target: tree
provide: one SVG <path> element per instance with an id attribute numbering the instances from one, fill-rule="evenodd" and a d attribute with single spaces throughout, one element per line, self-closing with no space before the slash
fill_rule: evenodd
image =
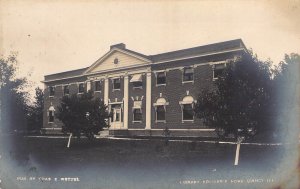
<path id="1" fill-rule="evenodd" d="M 58 112 L 56 115 L 60 121 L 64 124 L 63 128 L 63 132 L 68 132 L 77 137 L 80 138 L 82 132 L 90 139 L 94 139 L 94 134 L 96 134 L 104 128 L 108 126 L 107 120 L 109 117 L 107 110 L 107 106 L 105 106 L 103 102 L 99 99 L 94 98 L 91 92 L 88 93 L 85 93 L 79 96 L 75 94 L 71 96 L 65 96 L 62 98 L 60 106 L 58 108 Z"/>
<path id="2" fill-rule="evenodd" d="M 269 110 L 271 106 L 270 104 L 273 87 L 272 80 L 271 62 L 269 61 L 264 62 L 260 60 L 250 52 L 250 53 L 235 61 L 229 62 L 219 77 L 214 83 L 215 87 L 211 90 L 205 90 L 201 91 L 196 104 L 195 109 L 196 116 L 203 119 L 204 124 L 216 128 L 217 134 L 222 138 L 233 134 L 236 138 L 240 136 L 247 138 L 253 137 L 257 132 L 263 130 L 265 125 L 267 125 L 272 115 Z"/>
<path id="3" fill-rule="evenodd" d="M 17 54 L 12 54 L 5 58 L 1 57 L 0 60 L 0 110 L 1 130 L 5 131 L 22 130 L 26 130 L 26 119 L 28 108 L 27 102 L 29 101 L 29 94 L 24 90 L 29 84 L 25 77 L 21 78 L 17 77 L 16 74 L 18 67 Z"/>
<path id="4" fill-rule="evenodd" d="M 284 60 L 279 63 L 275 70 L 274 79 L 274 86 L 275 90 L 274 97 L 274 104 L 276 104 L 276 108 L 274 108 L 276 115 L 276 119 L 274 119 L 273 124 L 277 126 L 278 133 L 281 133 L 282 139 L 287 138 L 282 136 L 289 136 L 288 139 L 294 138 L 298 138 L 298 132 L 299 128 L 295 127 L 299 125 L 299 120 L 300 94 L 300 86 L 299 84 L 300 80 L 299 76 L 300 70 L 300 55 L 295 53 L 291 53 L 290 55 L 285 54 Z"/>
<path id="5" fill-rule="evenodd" d="M 40 131 L 41 127 L 42 129 L 43 121 L 43 117 L 44 99 L 44 95 L 43 90 L 38 87 L 35 90 L 35 100 L 33 104 L 34 105 L 29 106 L 28 109 L 28 116 L 27 127 L 28 131 Z"/>

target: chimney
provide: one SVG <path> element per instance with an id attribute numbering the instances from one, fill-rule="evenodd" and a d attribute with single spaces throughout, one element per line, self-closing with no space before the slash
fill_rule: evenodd
<path id="1" fill-rule="evenodd" d="M 112 48 L 125 49 L 126 49 L 126 45 L 124 43 L 120 43 L 119 44 L 111 45 L 110 47 L 110 51 Z"/>

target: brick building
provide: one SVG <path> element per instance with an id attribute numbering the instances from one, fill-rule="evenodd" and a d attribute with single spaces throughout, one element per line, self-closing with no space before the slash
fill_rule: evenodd
<path id="1" fill-rule="evenodd" d="M 109 132 L 112 135 L 162 135 L 163 131 L 167 126 L 170 129 L 171 135 L 184 136 L 215 136 L 214 129 L 204 125 L 201 120 L 195 117 L 193 113 L 193 107 L 198 95 L 201 90 L 206 90 L 212 87 L 220 72 L 226 65 L 228 61 L 242 56 L 247 52 L 246 48 L 241 39 L 212 44 L 154 55 L 146 55 L 130 50 L 122 43 L 110 46 L 110 50 L 89 67 L 45 76 L 44 82 L 45 86 L 45 97 L 43 130 L 48 133 L 61 131 L 62 123 L 54 116 L 61 99 L 63 95 L 79 94 L 91 90 L 94 94 L 96 98 L 102 99 L 109 107 L 109 111 L 113 112 L 113 117 L 109 121 L 110 125 Z"/>

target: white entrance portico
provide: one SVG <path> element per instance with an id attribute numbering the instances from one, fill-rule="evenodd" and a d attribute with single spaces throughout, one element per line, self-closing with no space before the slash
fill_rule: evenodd
<path id="1" fill-rule="evenodd" d="M 123 104 L 124 103 L 120 102 L 109 103 L 111 114 L 112 112 L 112 116 L 110 120 L 110 124 L 111 128 L 109 129 L 124 129 L 123 118 L 124 120 L 123 111 Z"/>
<path id="2" fill-rule="evenodd" d="M 110 126 L 108 130 L 126 130 L 134 124 L 139 124 L 144 127 L 144 129 L 151 130 L 151 66 L 151 60 L 141 54 L 126 50 L 124 43 L 111 47 L 109 52 L 99 59 L 84 72 L 85 75 L 89 75 L 88 80 L 98 80 L 101 78 L 104 82 L 104 86 L 101 92 L 103 96 L 104 104 L 108 106 L 108 112 L 112 115 L 108 120 Z M 144 106 L 146 110 L 142 116 L 146 118 L 136 122 L 130 120 L 133 116 L 131 108 L 133 107 L 129 98 L 129 94 L 135 96 L 146 97 L 146 101 Z M 110 81 L 116 78 L 120 78 L 119 86 L 117 90 L 114 90 L 114 83 Z M 142 112 L 141 104 L 138 111 Z"/>

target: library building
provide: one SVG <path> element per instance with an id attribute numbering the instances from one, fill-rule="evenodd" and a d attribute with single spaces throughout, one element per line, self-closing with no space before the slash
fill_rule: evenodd
<path id="1" fill-rule="evenodd" d="M 108 107 L 108 111 L 112 113 L 112 117 L 108 120 L 110 126 L 108 129 L 109 134 L 113 136 L 162 136 L 164 129 L 168 128 L 172 136 L 191 136 L 212 137 L 216 136 L 214 129 L 206 126 L 201 119 L 195 117 L 193 109 L 201 90 L 208 90 L 214 88 L 214 81 L 218 79 L 219 74 L 225 67 L 228 62 L 244 56 L 247 52 L 245 45 L 241 39 L 227 41 L 200 46 L 152 55 L 146 55 L 139 52 L 128 49 L 124 43 L 111 45 L 106 53 L 88 67 L 80 69 L 51 74 L 44 77 L 44 102 L 43 131 L 48 134 L 53 133 L 61 133 L 61 129 L 63 125 L 55 116 L 55 112 L 60 104 L 60 100 L 64 95 L 81 94 L 88 91 L 94 92 L 94 98 L 100 98 Z"/>

